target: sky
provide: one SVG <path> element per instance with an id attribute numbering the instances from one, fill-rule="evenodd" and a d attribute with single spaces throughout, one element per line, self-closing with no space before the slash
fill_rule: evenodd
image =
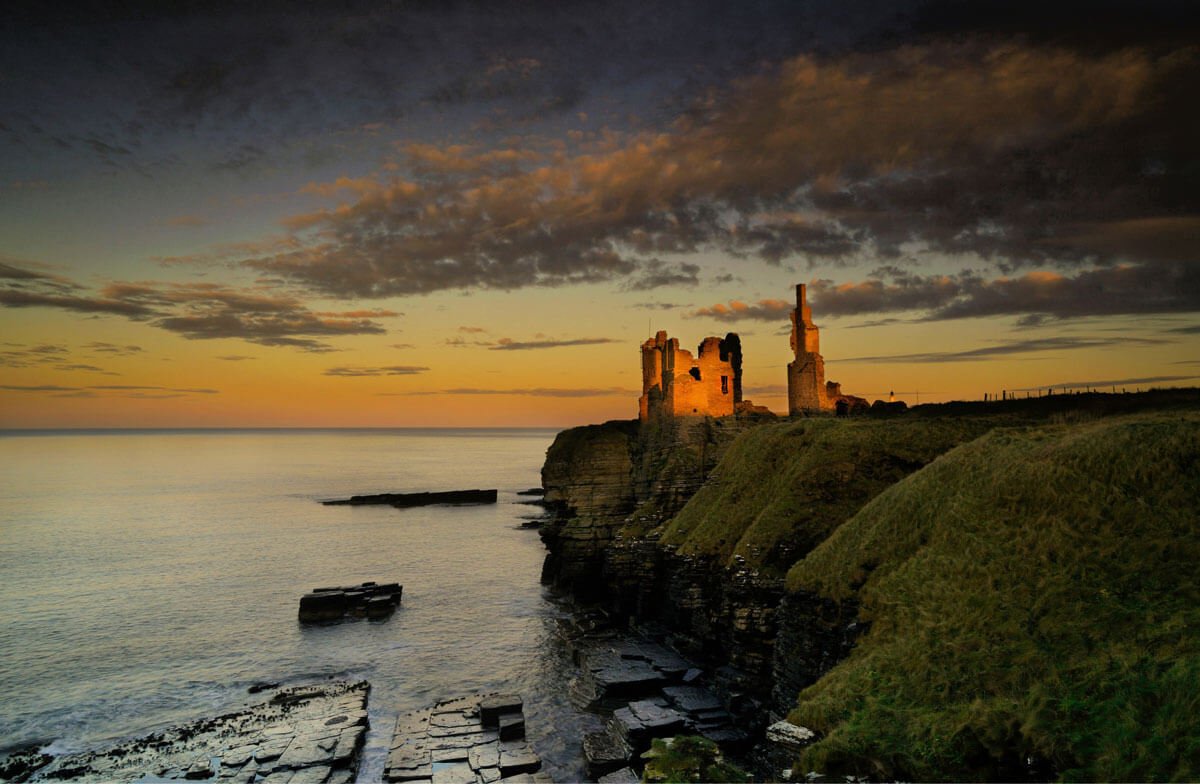
<path id="1" fill-rule="evenodd" d="M 793 286 L 806 282 L 829 379 L 870 401 L 894 393 L 911 404 L 1078 386 L 1118 389 L 1200 385 L 1200 15 L 1193 2 L 814 2 L 148 3 L 16 4 L 0 21 L 0 428 L 564 426 L 637 416 L 641 341 L 661 329 L 693 349 L 708 335 L 741 334 L 746 398 L 784 412 Z"/>

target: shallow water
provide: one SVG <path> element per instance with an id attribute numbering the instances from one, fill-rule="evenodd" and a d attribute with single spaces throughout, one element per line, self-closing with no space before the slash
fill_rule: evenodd
<path id="1" fill-rule="evenodd" d="M 371 731 L 360 780 L 378 780 L 396 714 L 464 694 L 501 689 L 525 696 L 529 738 L 556 780 L 580 780 L 579 741 L 601 721 L 572 707 L 566 693 L 572 671 L 555 632 L 561 611 L 537 583 L 544 551 L 535 531 L 516 528 L 521 516 L 537 512 L 514 493 L 540 484 L 539 470 L 554 430 L 329 430 L 321 431 L 194 431 L 1 435 L 0 445 L 0 747 L 39 741 L 55 752 L 81 750 L 255 701 L 245 690 L 255 681 L 301 683 L 333 677 L 370 680 Z M 404 584 L 403 606 L 388 620 L 301 627 L 295 618 L 299 597 L 314 586 L 394 580 Z M 498 505 L 416 508 L 321 506 L 317 500 L 363 493 L 499 487 Z"/>

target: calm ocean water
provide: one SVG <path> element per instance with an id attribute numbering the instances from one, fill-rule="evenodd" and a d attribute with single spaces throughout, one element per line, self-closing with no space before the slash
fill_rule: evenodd
<path id="1" fill-rule="evenodd" d="M 302 430 L 298 431 L 140 431 L 96 433 L 0 434 L 0 747 L 43 741 L 53 753 L 86 749 L 255 701 L 245 690 L 256 681 L 303 683 L 332 677 L 370 680 L 371 731 L 360 781 L 379 779 L 395 715 L 446 698 L 480 691 L 511 690 L 525 695 L 530 739 L 557 780 L 580 780 L 579 739 L 601 721 L 570 706 L 566 685 L 572 673 L 554 631 L 562 611 L 543 592 L 537 581 L 544 552 L 536 532 L 515 527 L 538 508 L 517 504 L 516 491 L 540 485 L 539 469 L 555 430 Z M 404 584 L 403 606 L 386 622 L 353 621 L 331 626 L 303 627 L 295 620 L 299 597 L 314 586 L 392 580 Z M 480 507 L 324 507 L 316 501 L 362 493 L 476 488 L 500 488 L 500 504 Z"/>

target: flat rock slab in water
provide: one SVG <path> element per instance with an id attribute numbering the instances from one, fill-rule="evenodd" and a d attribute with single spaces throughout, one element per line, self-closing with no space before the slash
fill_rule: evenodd
<path id="1" fill-rule="evenodd" d="M 585 735 L 582 743 L 585 760 L 585 769 L 588 776 L 596 780 L 603 776 L 614 773 L 629 766 L 634 751 L 610 726 L 603 730 Z"/>
<path id="2" fill-rule="evenodd" d="M 68 780 L 72 781 L 129 782 L 142 778 L 209 780 L 239 784 L 261 781 L 284 784 L 341 784 L 354 781 L 368 725 L 366 708 L 369 684 L 340 682 L 281 690 L 268 701 L 231 713 L 171 728 L 100 751 L 61 756 L 29 777 L 29 781 Z"/>
<path id="3" fill-rule="evenodd" d="M 398 717 L 383 776 L 388 782 L 410 782 L 422 784 L 489 784 L 498 781 L 552 784 L 549 775 L 541 772 L 541 761 L 524 738 L 523 701 L 518 695 L 493 694 L 459 698 L 439 703 L 429 709 L 404 714 Z"/>
<path id="4" fill-rule="evenodd" d="M 303 623 L 339 620 L 346 616 L 382 619 L 390 616 L 401 602 L 403 587 L 397 583 L 385 583 L 365 582 L 358 586 L 318 588 L 300 598 L 299 619 Z"/>
<path id="5" fill-rule="evenodd" d="M 407 508 L 440 504 L 493 504 L 497 502 L 497 489 L 486 490 L 473 489 L 457 491 L 405 493 L 390 493 L 370 495 L 357 495 L 347 499 L 323 501 L 323 505 L 389 505 L 399 508 Z"/>

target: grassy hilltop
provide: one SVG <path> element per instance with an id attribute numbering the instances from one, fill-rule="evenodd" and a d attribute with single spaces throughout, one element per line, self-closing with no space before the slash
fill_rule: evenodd
<path id="1" fill-rule="evenodd" d="M 1087 423 L 997 430 L 958 448 L 880 494 L 790 571 L 788 582 L 836 599 L 856 595 L 871 626 L 848 659 L 802 693 L 791 719 L 826 734 L 805 756 L 806 766 L 926 780 L 976 778 L 976 771 L 1028 771 L 1030 758 L 1048 774 L 1070 780 L 1196 780 L 1200 773 L 1200 412 L 1135 414 Z"/>
<path id="2" fill-rule="evenodd" d="M 808 419 L 762 425 L 741 435 L 728 449 L 705 485 L 661 530 L 663 543 L 724 565 L 740 559 L 767 576 L 786 576 L 787 586 L 841 602 L 854 599 L 869 627 L 847 658 L 800 694 L 790 719 L 822 733 L 801 759 L 801 769 L 918 780 L 1057 778 L 1072 780 L 1194 780 L 1200 777 L 1200 472 L 1200 408 L 1193 390 L 1188 396 L 1124 396 L 957 409 L 936 406 L 893 419 Z"/>

